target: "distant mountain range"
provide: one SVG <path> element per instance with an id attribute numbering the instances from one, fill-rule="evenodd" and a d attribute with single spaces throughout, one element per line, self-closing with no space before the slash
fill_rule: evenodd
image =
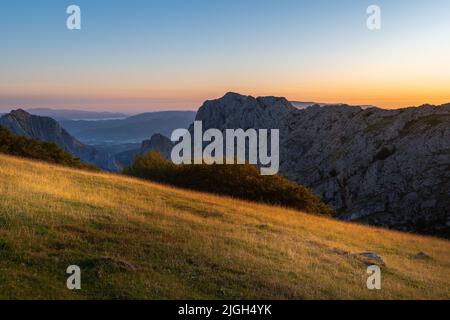
<path id="1" fill-rule="evenodd" d="M 140 143 L 144 140 L 148 139 L 154 134 L 158 133 L 166 135 L 170 135 L 173 130 L 180 128 L 186 128 L 194 121 L 196 112 L 190 111 L 165 111 L 163 112 L 154 112 L 135 115 L 124 119 L 91 121 L 84 121 L 64 120 L 60 121 L 61 125 L 71 134 L 84 143 L 96 145 L 97 144 L 119 144 Z"/>
<path id="2" fill-rule="evenodd" d="M 52 109 L 48 108 L 33 108 L 31 109 L 27 109 L 26 111 L 33 115 L 43 116 L 52 118 L 59 121 L 64 120 L 94 120 L 117 119 L 122 119 L 128 117 L 129 115 L 123 113 L 107 112 L 98 112 L 79 110 Z"/>
<path id="3" fill-rule="evenodd" d="M 322 106 L 326 105 L 326 103 L 308 102 L 294 101 L 290 101 L 291 105 L 299 109 L 304 109 L 313 106 Z"/>
<path id="4" fill-rule="evenodd" d="M 349 104 L 341 103 L 338 104 L 334 103 L 325 103 L 311 102 L 291 101 L 290 102 L 291 104 L 298 109 L 304 109 L 315 106 L 321 107 L 325 106 L 334 105 L 347 105 Z M 359 105 L 357 106 L 363 109 L 373 108 L 377 108 L 376 106 L 370 105 Z"/>

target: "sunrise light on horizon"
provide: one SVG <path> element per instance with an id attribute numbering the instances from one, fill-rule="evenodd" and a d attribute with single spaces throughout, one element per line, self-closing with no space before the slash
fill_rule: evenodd
<path id="1" fill-rule="evenodd" d="M 374 105 L 385 108 L 450 103 L 450 2 L 437 0 L 432 7 L 423 1 L 337 1 L 333 4 L 323 0 L 312 2 L 295 0 L 237 1 L 133 1 L 133 6 L 127 1 L 48 1 L 32 2 L 19 0 L 11 3 L 2 3 L 0 13 L 0 112 L 19 107 L 24 108 L 42 107 L 109 111 L 196 110 L 204 100 L 217 98 L 230 91 L 256 96 L 283 96 L 292 101 L 311 101 L 325 103 L 346 103 L 356 105 Z M 74 2 L 82 9 L 82 30 L 69 31 L 65 26 L 66 8 Z M 372 31 L 366 28 L 366 8 L 374 3 L 381 7 L 382 30 Z"/>

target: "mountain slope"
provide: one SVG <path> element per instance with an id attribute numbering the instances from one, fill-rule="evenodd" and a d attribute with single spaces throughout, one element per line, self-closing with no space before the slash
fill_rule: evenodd
<path id="1" fill-rule="evenodd" d="M 339 222 L 294 211 L 170 188 L 121 176 L 99 173 L 91 173 L 0 155 L 0 298 L 44 298 L 57 299 L 80 298 L 276 298 L 288 299 L 301 298 L 374 298 L 427 298 L 450 299 L 450 245 L 448 241 Z M 382 291 L 369 291 L 366 287 L 366 263 L 348 254 L 374 250 L 385 260 L 386 266 L 382 267 Z M 82 291 L 66 290 L 66 268 L 74 263 L 82 268 Z M 416 257 L 418 252 L 425 252 L 429 258 Z"/>
<path id="2" fill-rule="evenodd" d="M 55 120 L 51 118 L 32 115 L 23 110 L 19 109 L 1 117 L 0 120 L 0 125 L 8 129 L 17 135 L 42 141 L 53 142 L 67 152 L 81 159 L 83 162 L 94 165 L 106 170 L 115 170 L 115 166 L 108 154 L 99 151 L 92 147 L 83 144 L 73 137 L 64 129 Z"/>
<path id="3" fill-rule="evenodd" d="M 396 229 L 450 237 L 450 105 L 434 106 L 427 105 L 415 108 L 388 110 L 340 105 L 317 106 L 301 110 L 294 108 L 285 98 L 244 96 L 234 93 L 228 93 L 222 98 L 205 102 L 198 112 L 196 120 L 203 121 L 203 131 L 212 128 L 223 129 L 280 129 L 280 173 L 293 181 L 311 188 L 327 203 L 337 209 L 343 219 L 355 220 Z"/>
<path id="4" fill-rule="evenodd" d="M 0 127 L 0 153 L 26 158 L 38 160 L 67 166 L 77 168 L 81 168 L 91 170 L 98 170 L 97 168 L 80 162 L 80 159 L 74 157 L 60 148 L 60 147 L 53 143 L 40 141 L 28 138 L 22 136 L 18 136 L 1 126 Z"/>

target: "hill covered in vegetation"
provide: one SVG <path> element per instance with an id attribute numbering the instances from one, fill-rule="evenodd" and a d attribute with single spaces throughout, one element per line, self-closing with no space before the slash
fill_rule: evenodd
<path id="1" fill-rule="evenodd" d="M 262 176 L 255 166 L 247 164 L 221 165 L 175 165 L 157 152 L 153 151 L 145 155 L 137 155 L 132 166 L 124 170 L 125 174 L 179 187 L 243 199 L 288 207 L 315 214 L 326 214 L 330 215 L 334 212 L 330 207 L 324 204 L 308 189 L 277 175 L 273 176 Z"/>
<path id="2" fill-rule="evenodd" d="M 247 202 L 229 198 L 182 190 L 123 176 L 84 171 L 4 155 L 0 155 L 0 299 L 205 299 L 412 299 L 450 299 L 450 241 L 419 236 L 342 222 L 293 210 Z M 367 262 L 356 257 L 358 253 L 372 251 L 381 256 L 385 263 L 382 267 L 382 290 L 367 290 Z M 66 270 L 69 265 L 78 265 L 81 269 L 81 291 L 71 291 L 66 288 Z"/>

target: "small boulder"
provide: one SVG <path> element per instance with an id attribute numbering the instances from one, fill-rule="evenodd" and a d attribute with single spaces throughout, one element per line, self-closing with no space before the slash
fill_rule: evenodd
<path id="1" fill-rule="evenodd" d="M 414 257 L 416 259 L 421 259 L 423 260 L 432 258 L 429 255 L 423 252 L 421 252 L 417 253 Z"/>
<path id="2" fill-rule="evenodd" d="M 381 256 L 374 252 L 363 252 L 353 255 L 355 256 L 368 264 L 375 265 L 383 266 L 386 264 L 385 263 Z"/>

